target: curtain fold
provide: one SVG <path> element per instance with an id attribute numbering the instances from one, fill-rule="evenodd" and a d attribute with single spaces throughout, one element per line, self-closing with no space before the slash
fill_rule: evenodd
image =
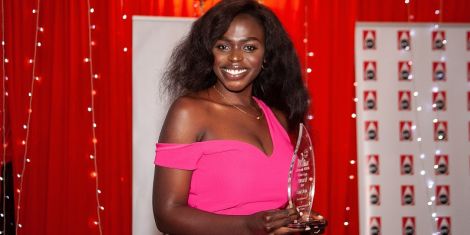
<path id="1" fill-rule="evenodd" d="M 3 83 L 9 96 L 4 96 L 5 104 L 6 161 L 13 164 L 14 191 L 9 199 L 18 203 L 20 181 L 23 180 L 19 221 L 22 225 L 17 234 L 100 234 L 96 224 L 97 212 L 94 163 L 90 156 L 93 152 L 92 117 L 88 109 L 91 105 L 90 63 L 84 60 L 89 57 L 88 12 L 87 1 L 37 0 L 3 0 L 4 48 L 8 62 L 0 70 L 9 79 Z M 356 158 L 356 139 L 355 120 L 350 115 L 355 112 L 354 93 L 354 24 L 358 21 L 383 21 L 406 22 L 410 13 L 412 22 L 470 22 L 470 1 L 411 0 L 408 9 L 403 0 L 356 0 L 352 1 L 336 0 L 327 1 L 313 0 L 264 0 L 263 3 L 272 8 L 281 20 L 292 38 L 304 69 L 311 68 L 311 73 L 303 72 L 312 98 L 311 112 L 313 119 L 310 124 L 316 152 L 318 185 L 314 208 L 329 219 L 328 234 L 358 234 L 358 219 L 356 164 L 351 164 Z M 92 65 L 95 106 L 98 173 L 101 205 L 105 208 L 100 212 L 103 234 L 131 234 L 132 220 L 131 198 L 132 192 L 132 82 L 132 15 L 139 15 L 193 17 L 198 15 L 200 1 L 184 0 L 89 0 L 94 12 L 90 14 L 92 29 Z M 35 65 L 35 75 L 30 126 L 24 129 L 28 118 L 31 86 L 33 77 L 33 65 Z M 25 172 L 19 179 L 16 174 L 22 174 L 26 134 L 29 127 L 27 158 L 31 160 L 26 165 Z M 38 40 L 42 46 L 35 45 L 36 18 L 39 14 L 39 25 Z M 219 1 L 205 0 L 203 6 L 206 10 Z M 443 2 L 442 18 L 434 13 Z M 36 47 L 38 53 L 34 63 L 29 63 Z M 40 1 L 39 12 L 33 13 L 33 9 L 37 9 Z"/>

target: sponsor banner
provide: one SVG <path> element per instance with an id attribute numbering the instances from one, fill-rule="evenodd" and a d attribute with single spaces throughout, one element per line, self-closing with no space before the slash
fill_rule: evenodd
<path id="1" fill-rule="evenodd" d="M 360 234 L 402 234 L 406 235 L 419 234 L 467 234 L 470 229 L 470 214 L 463 212 L 462 208 L 470 208 L 470 202 L 467 198 L 470 193 L 470 115 L 470 24 L 440 24 L 438 28 L 430 24 L 358 23 L 356 27 L 355 46 L 356 56 L 356 110 L 359 190 Z"/>

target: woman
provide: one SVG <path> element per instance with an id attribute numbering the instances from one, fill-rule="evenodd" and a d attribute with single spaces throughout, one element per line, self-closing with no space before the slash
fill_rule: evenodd
<path id="1" fill-rule="evenodd" d="M 292 44 L 280 22 L 270 10 L 252 0 L 226 0 L 220 2 L 194 23 L 188 37 L 174 50 L 165 79 L 167 88 L 176 99 L 169 110 L 162 129 L 156 153 L 154 184 L 154 214 L 159 231 L 172 234 L 281 234 L 300 231 L 285 227 L 299 216 L 294 209 L 285 209 L 287 204 L 287 181 L 289 164 L 293 151 L 287 132 L 296 128 L 303 118 L 307 109 L 308 95 L 302 81 L 299 63 Z"/>

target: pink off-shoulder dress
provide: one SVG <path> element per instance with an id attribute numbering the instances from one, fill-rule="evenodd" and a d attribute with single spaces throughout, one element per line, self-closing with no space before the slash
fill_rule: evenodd
<path id="1" fill-rule="evenodd" d="M 263 151 L 251 144 L 236 140 L 211 140 L 187 144 L 157 143 L 156 148 L 156 155 L 154 163 L 158 166 L 177 169 L 192 170 L 192 175 L 188 201 L 188 205 L 201 210 L 218 214 L 233 215 L 246 215 L 265 210 L 284 208 L 287 204 L 287 182 L 290 163 L 293 153 L 293 148 L 287 133 L 278 121 L 269 107 L 259 99 L 255 99 L 264 114 L 267 121 L 273 145 L 273 150 L 270 156 L 266 155 Z"/>

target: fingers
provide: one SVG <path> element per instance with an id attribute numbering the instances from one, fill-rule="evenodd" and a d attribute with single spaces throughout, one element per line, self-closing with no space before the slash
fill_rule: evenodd
<path id="1" fill-rule="evenodd" d="M 293 210 L 283 210 L 269 211 L 265 213 L 263 217 L 265 224 L 264 223 L 264 228 L 266 232 L 271 232 L 282 227 L 286 226 L 294 220 L 298 218 L 297 212 L 296 212 L 294 208 Z"/>

